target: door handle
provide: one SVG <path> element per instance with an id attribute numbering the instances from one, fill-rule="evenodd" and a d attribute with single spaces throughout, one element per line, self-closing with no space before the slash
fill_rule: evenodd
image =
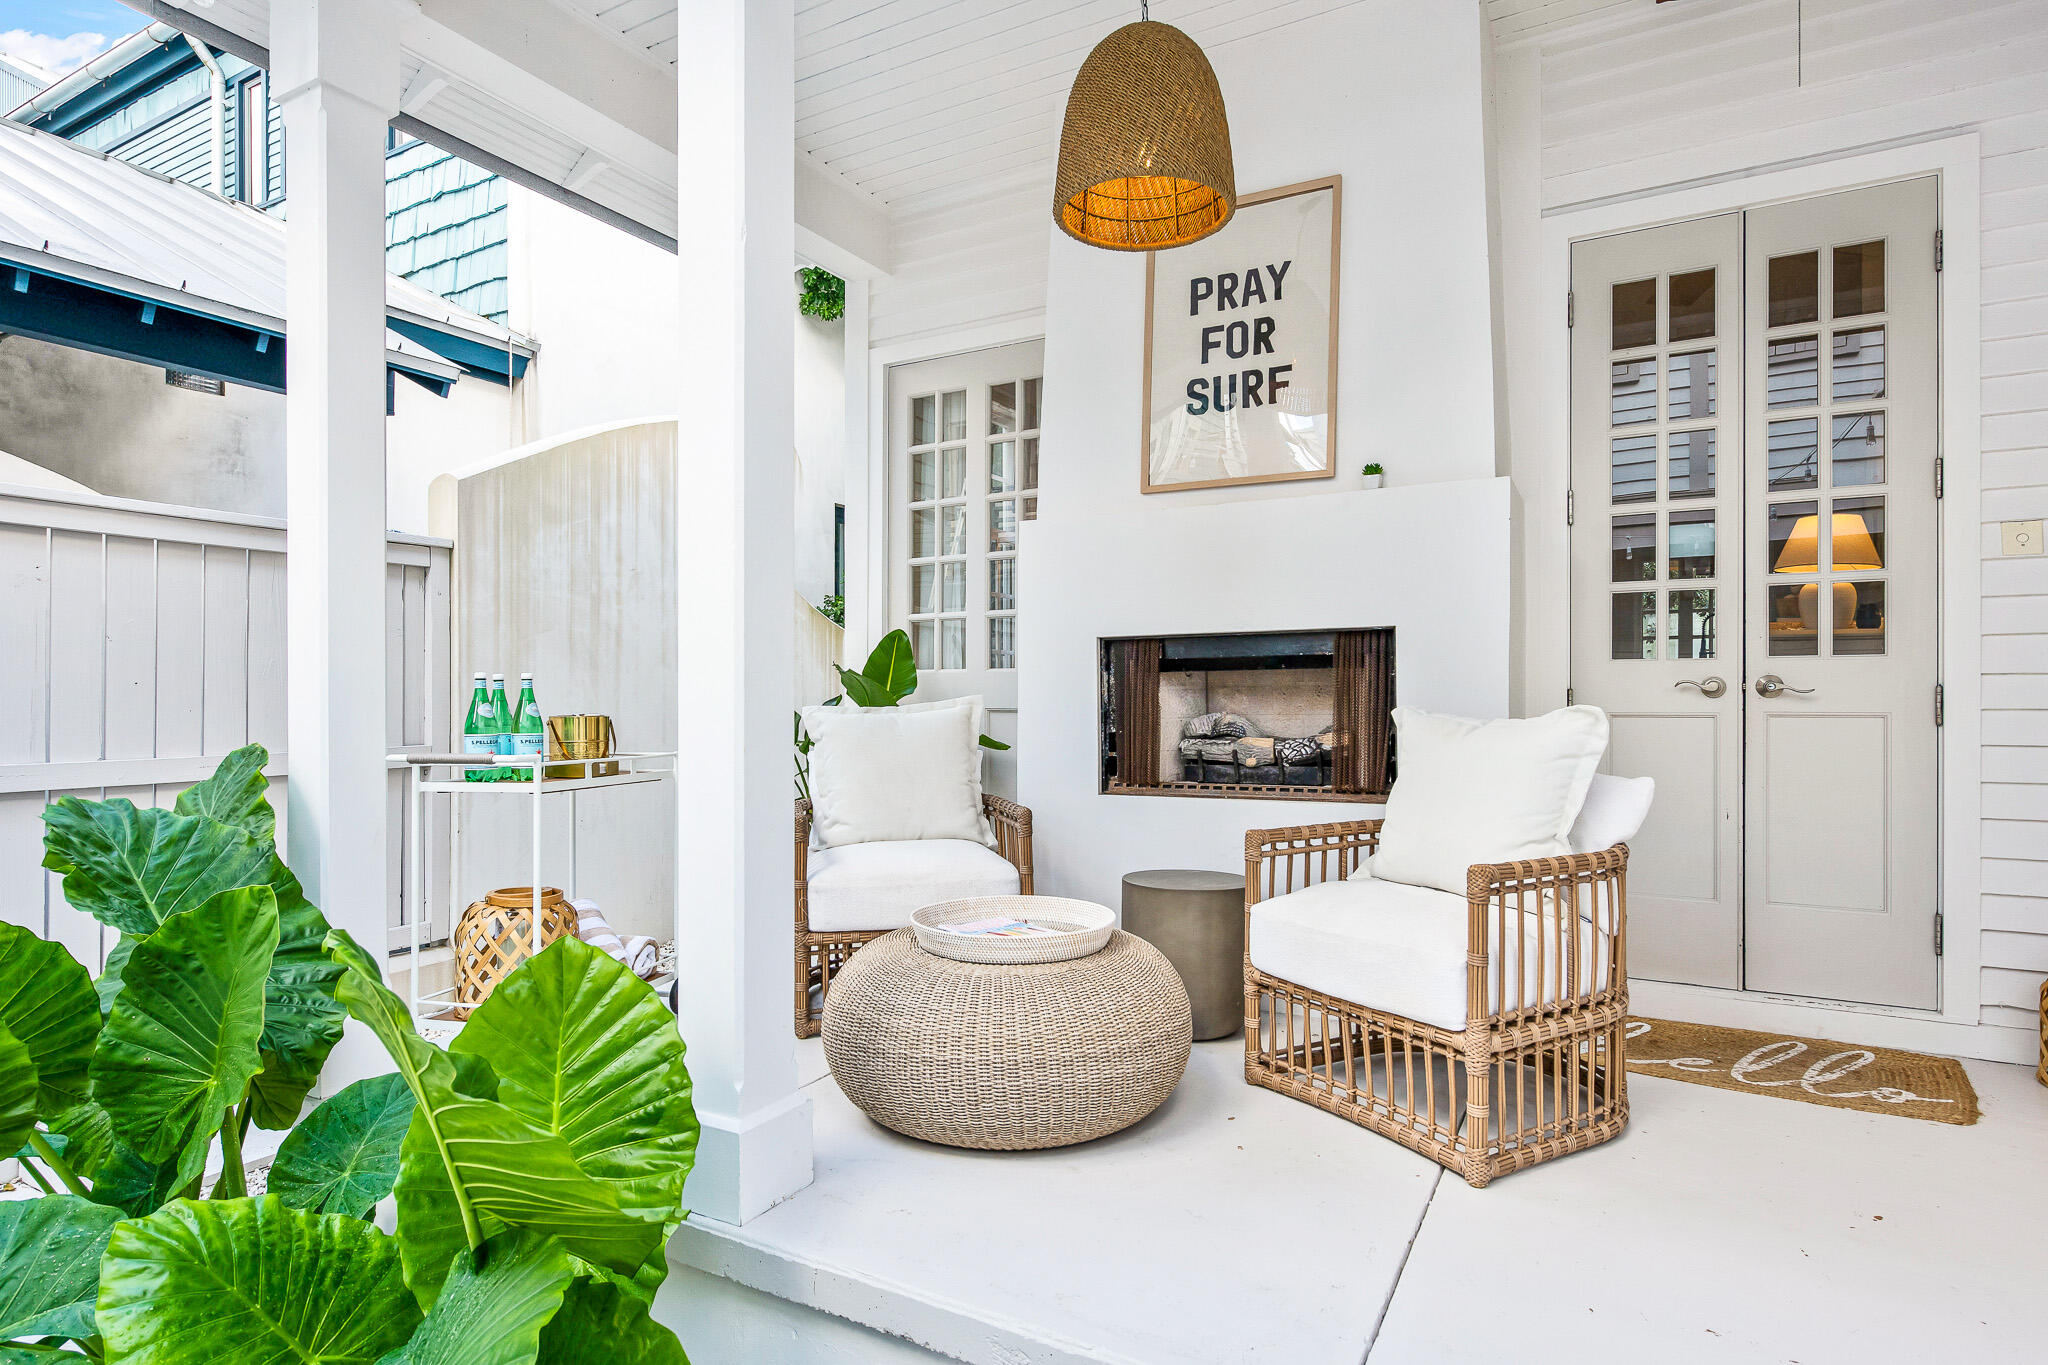
<path id="1" fill-rule="evenodd" d="M 1713 699 L 1724 695 L 1727 689 L 1725 681 L 1721 677 L 1711 675 L 1701 680 L 1680 680 L 1674 683 L 1673 687 L 1694 687 L 1706 698 Z"/>
<path id="2" fill-rule="evenodd" d="M 1754 690 L 1758 696 L 1768 699 L 1775 698 L 1784 693 L 1807 695 L 1813 692 L 1814 688 L 1803 688 L 1788 686 L 1779 675 L 1767 674 L 1755 679 Z"/>

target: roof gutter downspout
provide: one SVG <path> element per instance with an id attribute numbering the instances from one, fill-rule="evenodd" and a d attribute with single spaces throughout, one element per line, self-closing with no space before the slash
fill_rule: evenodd
<path id="1" fill-rule="evenodd" d="M 210 77 L 212 189 L 223 198 L 229 197 L 226 173 L 226 81 L 224 73 L 208 46 L 196 37 L 185 35 L 187 42 L 198 59 L 208 72 Z"/>

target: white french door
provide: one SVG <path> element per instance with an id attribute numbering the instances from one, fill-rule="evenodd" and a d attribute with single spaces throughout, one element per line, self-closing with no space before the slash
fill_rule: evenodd
<path id="1" fill-rule="evenodd" d="M 1605 706 L 1615 718 L 1611 769 L 1658 779 L 1657 807 L 1632 849 L 1631 972 L 1642 977 L 1928 1009 L 1937 1005 L 1937 870 L 1936 181 L 1926 178 L 1581 242 L 1573 251 L 1573 686 L 1576 699 Z"/>

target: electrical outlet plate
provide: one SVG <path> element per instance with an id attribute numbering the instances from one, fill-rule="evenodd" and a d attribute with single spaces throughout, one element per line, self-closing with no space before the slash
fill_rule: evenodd
<path id="1" fill-rule="evenodd" d="M 2006 521 L 2001 523 L 2001 536 L 2002 554 L 2006 556 L 2036 556 L 2044 553 L 2043 536 L 2043 520 L 2036 519 L 2024 521 Z"/>

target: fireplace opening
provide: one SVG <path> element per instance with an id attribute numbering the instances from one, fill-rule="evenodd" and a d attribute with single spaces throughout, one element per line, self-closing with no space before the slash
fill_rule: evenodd
<path id="1" fill-rule="evenodd" d="M 1394 696 L 1394 650 L 1392 629 L 1126 637 L 1101 642 L 1101 790 L 1111 794 L 1247 797 L 1382 802 L 1393 777 L 1390 713 Z"/>

